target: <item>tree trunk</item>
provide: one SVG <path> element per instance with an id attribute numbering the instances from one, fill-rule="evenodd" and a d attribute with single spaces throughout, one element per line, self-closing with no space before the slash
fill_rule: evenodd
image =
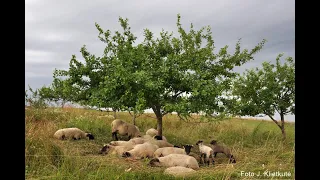
<path id="1" fill-rule="evenodd" d="M 136 125 L 136 114 L 137 113 L 133 112 L 133 125 Z"/>
<path id="2" fill-rule="evenodd" d="M 114 115 L 113 115 L 115 119 L 117 119 L 116 114 L 116 109 L 113 109 L 113 111 Z"/>
<path id="3" fill-rule="evenodd" d="M 285 126 L 283 125 L 285 125 L 284 118 L 284 114 L 282 113 L 280 113 L 281 121 L 281 130 L 283 138 L 284 141 L 286 138 Z"/>
<path id="4" fill-rule="evenodd" d="M 65 101 L 62 101 L 61 106 L 61 108 L 64 108 L 65 105 Z"/>
<path id="5" fill-rule="evenodd" d="M 162 115 L 160 109 L 160 107 L 159 106 L 155 106 L 152 108 L 157 118 L 157 126 L 158 136 L 162 137 Z"/>

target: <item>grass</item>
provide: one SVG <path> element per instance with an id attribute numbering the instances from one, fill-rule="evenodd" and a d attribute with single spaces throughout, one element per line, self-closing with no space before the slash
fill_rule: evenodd
<path id="1" fill-rule="evenodd" d="M 26 132 L 25 143 L 25 175 L 26 179 L 52 179 L 57 180 L 90 179 L 144 179 L 160 180 L 182 179 L 163 174 L 165 168 L 161 167 L 148 167 L 148 159 L 140 160 L 133 160 L 110 155 L 103 156 L 98 153 L 104 144 L 111 141 L 111 129 L 110 124 L 113 119 L 101 118 L 106 112 L 73 108 L 57 109 L 47 108 L 49 109 L 27 109 L 25 119 Z M 201 166 L 196 174 L 185 179 L 273 179 L 295 179 L 294 166 L 294 146 L 295 138 L 294 134 L 295 130 L 294 123 L 286 123 L 287 140 L 283 143 L 280 129 L 276 126 L 274 122 L 258 120 L 233 119 L 210 123 L 184 122 L 174 115 L 167 114 L 163 119 L 163 135 L 167 138 L 170 143 L 178 145 L 187 144 L 194 144 L 201 139 L 208 145 L 211 139 L 219 140 L 217 142 L 228 146 L 232 150 L 237 162 L 236 164 L 228 164 L 228 160 L 223 154 L 217 154 L 216 165 L 205 166 Z M 55 140 L 52 136 L 57 129 L 67 127 L 77 127 L 95 135 L 95 140 L 91 141 L 84 139 L 77 141 L 70 140 L 64 141 Z M 147 129 L 156 127 L 156 122 L 154 114 L 145 114 L 136 119 L 136 123 L 141 132 L 145 132 Z M 266 171 L 283 173 L 290 172 L 292 176 L 263 176 L 262 173 Z M 117 113 L 119 118 L 131 123 L 131 116 L 127 113 Z M 257 174 L 260 172 L 262 176 L 245 176 L 244 173 L 253 173 Z M 198 153 L 198 148 L 196 145 L 191 151 L 195 153 Z"/>

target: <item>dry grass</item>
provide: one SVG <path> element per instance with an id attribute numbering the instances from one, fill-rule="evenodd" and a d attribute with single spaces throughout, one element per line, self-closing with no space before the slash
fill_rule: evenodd
<path id="1" fill-rule="evenodd" d="M 26 110 L 26 145 L 25 149 L 26 159 L 26 179 L 136 179 L 182 179 L 163 174 L 164 168 L 147 166 L 149 159 L 139 160 L 127 159 L 111 155 L 103 156 L 98 154 L 103 144 L 107 143 L 111 141 L 111 129 L 110 125 L 112 119 L 99 117 L 109 113 L 90 110 L 69 108 L 61 109 L 50 109 L 45 110 L 29 109 Z M 172 143 L 177 145 L 188 144 L 194 144 L 201 139 L 208 145 L 211 139 L 217 139 L 218 142 L 227 146 L 232 150 L 237 162 L 236 164 L 228 164 L 228 160 L 224 155 L 218 154 L 215 165 L 206 166 L 202 166 L 195 175 L 187 178 L 188 179 L 294 179 L 294 123 L 290 123 L 286 124 L 287 134 L 287 141 L 281 142 L 281 133 L 279 129 L 273 122 L 257 120 L 252 120 L 234 119 L 222 121 L 218 123 L 197 123 L 198 119 L 187 123 L 188 122 L 181 121 L 177 116 L 168 114 L 163 119 L 163 135 Z M 53 139 L 52 135 L 57 129 L 66 127 L 78 127 L 95 135 L 95 140 L 91 141 L 86 140 L 72 141 L 61 141 Z M 144 133 L 147 129 L 156 127 L 156 121 L 153 114 L 145 114 L 136 119 L 137 126 Z M 291 177 L 279 176 L 263 176 L 262 173 L 267 170 L 274 172 L 291 172 Z M 118 113 L 117 117 L 131 123 L 131 116 L 127 113 Z M 261 173 L 261 176 L 247 176 L 241 175 L 241 171 L 246 172 Z M 197 146 L 191 150 L 195 153 L 199 152 Z"/>

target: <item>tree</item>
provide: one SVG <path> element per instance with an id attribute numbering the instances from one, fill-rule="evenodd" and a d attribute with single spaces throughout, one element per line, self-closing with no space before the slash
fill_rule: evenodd
<path id="1" fill-rule="evenodd" d="M 58 104 L 59 100 L 61 103 L 61 107 L 63 108 L 66 102 L 71 101 L 72 101 L 72 94 L 74 94 L 74 92 L 72 92 L 73 88 L 68 84 L 68 80 L 62 80 L 54 77 L 53 83 L 52 83 L 50 87 L 43 86 L 43 87 L 39 89 L 39 94 L 42 98 L 47 100 L 51 102 L 53 101 Z"/>
<path id="2" fill-rule="evenodd" d="M 159 38 L 155 38 L 152 32 L 146 28 L 144 31 L 144 40 L 141 44 L 134 45 L 135 41 L 138 38 L 132 34 L 128 23 L 128 19 L 119 18 L 119 22 L 123 30 L 122 34 L 116 30 L 115 35 L 111 36 L 111 30 L 104 31 L 96 22 L 96 26 L 99 32 L 99 39 L 106 44 L 103 57 L 100 58 L 90 54 L 84 46 L 81 51 L 86 63 L 79 62 L 74 55 L 71 60 L 69 71 L 57 71 L 62 76 L 68 76 L 73 85 L 77 85 L 82 90 L 90 93 L 87 100 L 94 104 L 102 104 L 122 109 L 133 109 L 140 111 L 151 107 L 157 118 L 157 129 L 160 136 L 162 136 L 162 117 L 166 114 L 174 111 L 185 117 L 192 113 L 204 112 L 209 115 L 219 108 L 218 101 L 222 91 L 226 88 L 230 78 L 236 75 L 232 70 L 235 66 L 239 66 L 253 59 L 253 55 L 261 49 L 265 42 L 264 40 L 251 50 L 240 50 L 240 40 L 237 42 L 234 54 L 230 55 L 227 51 L 228 46 L 223 47 L 216 55 L 214 52 L 214 41 L 211 34 L 211 28 L 208 26 L 196 31 L 191 24 L 189 33 L 184 30 L 180 22 L 180 15 L 178 14 L 177 24 L 179 37 L 173 37 L 173 33 L 162 30 Z"/>
<path id="3" fill-rule="evenodd" d="M 47 104 L 45 99 L 41 97 L 40 92 L 39 94 L 39 89 L 33 90 L 29 85 L 29 92 L 32 94 L 28 94 L 28 90 L 25 90 L 25 102 L 29 103 L 30 107 L 39 108 L 47 108 Z"/>
<path id="4" fill-rule="evenodd" d="M 248 70 L 241 76 L 235 79 L 233 86 L 233 95 L 235 96 L 232 103 L 234 112 L 237 112 L 241 115 L 251 115 L 251 116 L 262 113 L 268 115 L 277 125 L 281 130 L 284 139 L 286 139 L 284 116 L 287 114 L 291 113 L 295 114 L 295 64 L 292 57 L 288 57 L 285 59 L 285 63 L 281 64 L 280 59 L 284 54 L 278 54 L 275 65 L 270 62 L 263 62 L 261 70 L 259 68 Z M 273 118 L 276 111 L 280 114 L 281 124 Z"/>

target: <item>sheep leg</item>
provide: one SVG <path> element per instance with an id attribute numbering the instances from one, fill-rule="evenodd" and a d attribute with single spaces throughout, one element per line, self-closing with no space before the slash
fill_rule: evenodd
<path id="1" fill-rule="evenodd" d="M 218 152 L 214 152 L 214 157 L 216 157 L 217 153 Z"/>
<path id="2" fill-rule="evenodd" d="M 114 140 L 118 141 L 117 132 L 113 132 L 112 135 L 113 140 Z"/>

